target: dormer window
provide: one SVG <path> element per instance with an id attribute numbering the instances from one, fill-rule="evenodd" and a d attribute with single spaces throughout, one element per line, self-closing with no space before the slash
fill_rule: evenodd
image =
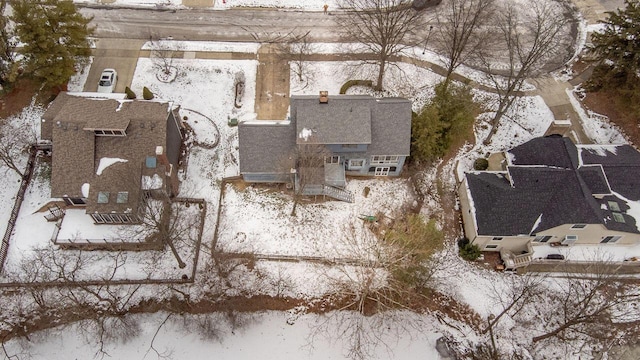
<path id="1" fill-rule="evenodd" d="M 617 222 L 624 223 L 626 222 L 623 215 L 620 213 L 616 212 L 612 212 L 613 219 Z"/>
<path id="2" fill-rule="evenodd" d="M 97 129 L 93 131 L 96 136 L 126 136 L 126 132 L 123 130 L 106 130 Z"/>
<path id="3" fill-rule="evenodd" d="M 608 206 L 609 210 L 614 211 L 620 212 L 621 210 L 618 203 L 614 201 L 607 201 Z"/>

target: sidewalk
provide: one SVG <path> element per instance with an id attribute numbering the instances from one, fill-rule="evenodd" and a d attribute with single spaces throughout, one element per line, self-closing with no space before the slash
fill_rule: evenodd
<path id="1" fill-rule="evenodd" d="M 290 68 L 288 62 L 282 60 L 273 44 L 265 44 L 260 47 L 257 53 L 220 52 L 210 51 L 186 51 L 176 52 L 176 58 L 235 60 L 258 60 L 256 79 L 256 88 L 255 111 L 259 120 L 285 120 L 289 108 Z M 116 91 L 121 92 L 131 83 L 138 57 L 151 57 L 151 50 L 140 50 L 145 41 L 141 40 L 115 39 L 100 39 L 94 51 L 94 63 L 91 68 L 84 91 L 95 91 L 100 71 L 106 67 L 113 67 L 118 63 L 119 79 Z M 518 96 L 531 95 L 541 96 L 559 122 L 552 125 L 546 133 L 557 133 L 569 136 L 577 143 L 592 143 L 580 124 L 580 118 L 568 97 L 566 90 L 575 86 L 568 82 L 560 82 L 550 77 L 531 80 L 537 85 L 537 90 L 517 93 Z M 374 58 L 369 54 L 340 53 L 342 54 L 310 54 L 307 61 L 334 61 L 365 60 Z M 408 63 L 431 71 L 444 77 L 446 70 L 441 66 L 428 61 L 405 56 L 401 56 L 390 60 Z M 467 83 L 475 88 L 488 92 L 496 92 L 492 88 L 475 82 L 459 74 L 454 74 L 454 80 Z"/>

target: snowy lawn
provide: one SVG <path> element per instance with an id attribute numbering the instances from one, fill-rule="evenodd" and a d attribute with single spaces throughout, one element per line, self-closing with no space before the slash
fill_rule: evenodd
<path id="1" fill-rule="evenodd" d="M 23 355 L 30 354 L 29 358 L 35 360 L 67 360 L 72 353 L 72 358 L 83 359 L 105 358 L 134 360 L 163 358 L 170 359 L 211 359 L 214 353 L 216 359 L 232 359 L 236 360 L 251 359 L 348 359 L 348 351 L 352 337 L 327 332 L 322 326 L 328 317 L 309 314 L 295 317 L 283 312 L 238 313 L 233 321 L 223 313 L 184 315 L 161 313 L 127 316 L 127 327 L 115 320 L 105 335 L 104 354 L 96 350 L 100 348 L 97 325 L 87 321 L 79 322 L 68 327 L 46 330 L 30 336 L 30 341 L 13 341 L 7 345 L 9 353 Z M 372 339 L 361 346 L 373 345 L 371 359 L 415 359 L 417 354 L 426 359 L 439 359 L 434 343 L 440 335 L 430 328 L 422 328 L 401 336 L 391 333 L 379 339 Z M 377 318 L 364 318 L 365 326 L 375 326 Z M 436 320 L 425 316 L 423 323 L 436 322 Z M 411 314 L 398 314 L 406 317 L 415 316 Z"/>
<path id="2" fill-rule="evenodd" d="M 350 258 L 357 255 L 350 252 L 353 241 L 362 237 L 365 222 L 358 217 L 365 215 L 374 215 L 395 218 L 414 203 L 408 180 L 402 179 L 372 179 L 364 180 L 348 179 L 347 189 L 355 195 L 354 203 L 335 201 L 327 201 L 314 204 L 302 202 L 296 210 L 296 216 L 289 215 L 293 206 L 292 193 L 249 187 L 241 191 L 231 185 L 227 185 L 222 210 L 218 243 L 225 251 L 254 253 L 271 255 L 310 256 L 328 258 Z M 369 188 L 368 196 L 364 197 L 365 187 Z"/>

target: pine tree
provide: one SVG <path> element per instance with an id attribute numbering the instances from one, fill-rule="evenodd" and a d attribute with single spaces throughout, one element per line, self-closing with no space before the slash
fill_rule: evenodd
<path id="1" fill-rule="evenodd" d="M 602 22 L 605 26 L 604 31 L 593 33 L 591 37 L 592 43 L 591 49 L 596 58 L 601 64 L 594 72 L 591 82 L 595 87 L 606 86 L 613 88 L 624 86 L 630 88 L 638 87 L 638 71 L 640 71 L 640 3 L 636 0 L 625 0 L 626 7 L 615 12 L 607 12 L 608 18 Z"/>
<path id="2" fill-rule="evenodd" d="M 14 81 L 17 74 L 18 66 L 16 65 L 14 52 L 16 44 L 13 34 L 13 29 L 9 26 L 7 17 L 0 16 L 0 85 L 3 89 L 8 84 Z M 7 3 L 6 0 L 0 0 L 0 14 L 4 14 Z"/>
<path id="3" fill-rule="evenodd" d="M 75 72 L 77 67 L 85 64 L 91 52 L 88 38 L 94 31 L 88 25 L 92 18 L 86 18 L 79 13 L 71 0 L 11 0 L 13 11 L 11 18 L 16 24 L 15 29 L 16 34 L 24 46 L 22 52 L 24 56 L 23 63 L 25 72 L 40 80 L 48 87 L 57 87 L 64 86 Z"/>

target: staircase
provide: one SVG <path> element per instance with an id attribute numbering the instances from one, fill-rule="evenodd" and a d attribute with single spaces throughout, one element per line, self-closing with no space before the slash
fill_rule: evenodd
<path id="1" fill-rule="evenodd" d="M 323 188 L 323 195 L 325 195 L 335 199 L 351 203 L 355 202 L 354 201 L 354 195 L 349 191 L 330 186 L 325 185 Z"/>

